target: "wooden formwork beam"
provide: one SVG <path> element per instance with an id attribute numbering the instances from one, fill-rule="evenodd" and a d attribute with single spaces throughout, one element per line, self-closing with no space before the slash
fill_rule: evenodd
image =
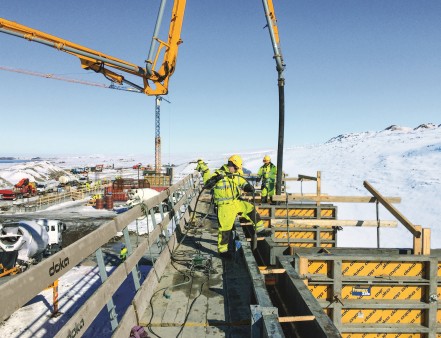
<path id="1" fill-rule="evenodd" d="M 413 251 L 414 255 L 420 255 L 422 254 L 422 250 L 423 244 L 422 237 L 415 237 L 417 236 L 413 237 Z M 421 232 L 422 230 L 422 226 L 416 225 L 415 226 L 415 230 Z"/>
<path id="2" fill-rule="evenodd" d="M 376 197 L 366 196 L 333 196 L 322 194 L 320 196 L 308 194 L 288 194 L 288 201 L 301 201 L 339 203 L 374 203 L 378 200 Z M 401 197 L 384 197 L 385 201 L 389 203 L 401 203 Z M 278 202 L 286 202 L 286 194 L 282 195 L 273 195 L 273 201 Z"/>
<path id="3" fill-rule="evenodd" d="M 364 186 L 385 208 L 405 226 L 415 237 L 420 238 L 421 236 L 421 230 L 417 230 L 413 224 L 393 206 L 392 206 L 388 200 L 384 197 L 374 188 L 366 181 L 364 181 L 363 184 Z"/>
<path id="4" fill-rule="evenodd" d="M 423 239 L 422 248 L 422 254 L 425 255 L 430 255 L 430 251 L 431 247 L 430 242 L 431 244 L 431 229 L 429 228 L 423 228 L 422 231 L 422 241 Z"/>
<path id="5" fill-rule="evenodd" d="M 286 272 L 286 270 L 284 269 L 279 269 L 269 268 L 265 266 L 259 266 L 260 273 L 264 275 L 271 274 L 282 274 Z"/>
<path id="6" fill-rule="evenodd" d="M 391 220 L 386 221 L 386 220 L 381 221 L 373 220 L 336 220 L 314 219 L 303 219 L 296 220 L 290 219 L 288 224 L 295 227 L 302 226 L 322 226 L 326 227 L 337 226 L 348 227 L 346 226 L 355 227 L 397 227 L 398 223 L 397 221 Z M 281 230 L 286 229 L 286 220 L 278 219 L 280 220 L 272 220 L 272 228 L 276 227 L 278 231 Z"/>
<path id="7" fill-rule="evenodd" d="M 294 322 L 309 321 L 315 320 L 316 317 L 313 315 L 309 315 L 311 316 L 291 316 L 279 317 L 278 319 L 280 323 Z"/>

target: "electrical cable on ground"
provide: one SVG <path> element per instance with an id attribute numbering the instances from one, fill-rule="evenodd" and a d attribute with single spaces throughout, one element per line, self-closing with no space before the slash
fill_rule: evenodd
<path id="1" fill-rule="evenodd" d="M 196 268 L 200 266 L 195 264 L 195 258 L 201 259 L 202 256 L 200 248 L 202 247 L 200 240 L 202 236 L 202 232 L 200 232 L 198 236 L 196 232 L 191 238 L 194 242 L 196 250 L 196 255 L 193 255 L 193 259 L 187 260 L 178 259 L 178 256 L 184 256 L 188 257 L 193 251 L 186 250 L 178 253 L 178 249 L 182 243 L 186 240 L 190 230 L 197 230 L 209 215 L 208 211 L 196 224 L 190 227 L 186 226 L 186 230 L 176 248 L 172 251 L 167 241 L 167 248 L 170 254 L 171 262 L 172 267 L 178 272 L 184 276 L 184 282 L 165 287 L 158 290 L 153 294 L 150 300 L 150 305 L 152 309 L 151 317 L 147 326 L 148 330 L 154 335 L 159 338 L 159 336 L 153 331 L 151 323 L 154 315 L 154 309 L 152 301 L 155 296 L 161 291 L 163 291 L 163 296 L 170 299 L 170 296 L 167 292 L 167 290 L 190 283 L 190 295 L 195 275 L 194 274 L 197 272 Z M 203 288 L 206 283 L 209 282 L 211 272 L 215 272 L 212 267 L 211 254 L 207 260 L 203 272 L 208 276 L 201 285 L 199 293 L 193 300 L 190 305 L 187 302 L 186 316 L 176 337 L 179 337 L 183 330 L 187 321 L 193 306 L 202 293 Z M 197 197 L 194 209 L 189 223 L 192 224 L 194 220 L 198 203 L 202 194 L 206 189 L 202 188 Z M 187 274 L 183 271 L 179 270 L 173 263 L 177 263 L 184 266 L 189 270 L 189 274 Z M 248 179 L 239 174 L 226 174 L 230 177 L 237 176 L 243 178 L 249 185 L 250 183 Z M 148 211 L 146 205 L 142 204 L 141 206 L 143 213 L 147 216 Z M 255 209 L 255 192 L 253 188 L 252 195 L 252 203 Z M 211 200 L 208 210 L 210 210 L 213 204 L 213 200 Z M 254 225 L 256 222 L 256 213 L 255 212 L 253 218 Z M 159 225 L 163 233 L 164 231 L 161 221 Z M 172 208 L 169 213 L 175 212 Z M 255 231 L 253 236 L 257 239 Z"/>

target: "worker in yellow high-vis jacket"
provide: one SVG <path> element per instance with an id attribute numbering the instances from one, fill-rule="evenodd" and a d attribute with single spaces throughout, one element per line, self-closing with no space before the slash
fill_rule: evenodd
<path id="1" fill-rule="evenodd" d="M 234 249 L 232 246 L 235 240 L 230 238 L 237 215 L 241 215 L 252 223 L 258 236 L 267 236 L 271 234 L 271 230 L 265 230 L 263 223 L 254 206 L 250 203 L 239 199 L 241 193 L 241 189 L 247 192 L 254 192 L 253 186 L 240 176 L 243 175 L 242 168 L 242 158 L 238 155 L 233 155 L 228 159 L 228 163 L 224 165 L 213 173 L 209 179 L 205 180 L 205 188 L 209 189 L 213 189 L 214 202 L 217 207 L 217 215 L 219 224 L 218 239 L 218 251 L 221 256 L 228 257 Z"/>
<path id="2" fill-rule="evenodd" d="M 263 159 L 263 165 L 259 168 L 258 173 L 258 178 L 257 183 L 262 179 L 261 190 L 261 199 L 262 203 L 266 203 L 270 201 L 272 196 L 274 196 L 275 192 L 275 183 L 277 175 L 277 168 L 271 161 L 270 156 L 266 155 Z"/>
<path id="3" fill-rule="evenodd" d="M 198 159 L 196 169 L 194 169 L 201 173 L 204 183 L 211 176 L 210 171 L 207 165 L 202 159 Z"/>

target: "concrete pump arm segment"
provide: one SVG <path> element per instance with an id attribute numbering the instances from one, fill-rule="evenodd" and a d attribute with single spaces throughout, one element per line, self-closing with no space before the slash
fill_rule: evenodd
<path id="1" fill-rule="evenodd" d="M 142 91 L 147 95 L 164 95 L 168 93 L 168 82 L 175 69 L 178 47 L 183 42 L 180 38 L 181 31 L 186 2 L 186 0 L 175 0 L 172 12 L 168 38 L 167 42 L 159 40 L 157 36 L 164 12 L 164 8 L 166 0 L 162 0 L 161 7 L 158 15 L 157 22 L 148 59 L 146 62 L 146 69 L 134 64 L 94 50 L 69 41 L 37 30 L 2 18 L 0 18 L 0 32 L 8 34 L 46 45 L 75 56 L 79 58 L 83 69 L 90 70 L 101 73 L 110 80 L 119 84 L 123 83 Z M 108 68 L 112 68 L 116 70 L 143 78 L 143 86 L 138 85 L 124 78 L 124 76 L 116 73 Z M 158 64 L 159 58 L 163 51 L 163 59 L 161 64 Z"/>

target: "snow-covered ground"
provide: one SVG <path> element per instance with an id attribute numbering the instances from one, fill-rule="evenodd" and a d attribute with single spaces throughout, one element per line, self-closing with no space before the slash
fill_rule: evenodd
<path id="1" fill-rule="evenodd" d="M 414 128 L 392 126 L 381 131 L 340 135 L 323 144 L 289 148 L 284 151 L 284 172 L 291 176 L 304 175 L 315 176 L 318 170 L 322 172 L 322 192 L 331 195 L 354 196 L 369 196 L 369 192 L 363 187 L 363 181 L 368 180 L 383 196 L 400 196 L 403 202 L 394 206 L 414 224 L 432 228 L 431 248 L 441 248 L 440 202 L 441 198 L 441 125 L 425 124 Z M 122 156 L 115 158 L 98 155 L 93 156 L 54 158 L 34 164 L 24 163 L 17 165 L 0 165 L 0 183 L 12 184 L 23 177 L 36 178 L 43 178 L 50 175 L 44 173 L 50 170 L 68 169 L 76 166 L 95 165 L 99 163 L 111 164 L 113 169 L 107 169 L 110 176 L 119 173 L 136 178 L 137 172 L 132 169 L 133 164 L 144 162 L 141 157 L 131 157 L 127 160 Z M 68 316 L 62 316 L 57 319 L 47 318 L 51 300 L 51 291 L 44 291 L 16 313 L 5 323 L 0 324 L 1 337 L 51 337 L 56 327 L 55 323 Z M 175 182 L 194 170 L 197 158 L 203 158 L 213 170 L 224 164 L 229 156 L 236 152 L 242 154 L 245 169 L 255 173 L 260 166 L 264 155 L 270 155 L 273 163 L 277 164 L 276 149 L 247 152 L 239 152 L 240 149 L 232 149 L 231 154 L 212 154 L 180 155 L 171 159 L 178 164 L 174 169 Z M 78 299 L 93 291 L 98 278 L 97 271 L 89 267 L 77 267 L 60 279 L 60 310 L 66 314 L 74 311 L 73 300 Z M 338 246 L 376 247 L 376 229 L 360 228 L 346 228 L 338 235 Z M 376 219 L 375 204 L 339 203 L 338 208 L 338 219 Z M 381 229 L 381 247 L 412 247 L 412 236 L 400 223 L 396 229 Z M 289 193 L 315 193 L 315 182 L 291 182 L 287 189 Z M 380 206 L 380 219 L 385 220 L 395 219 L 384 208 Z M 147 220 L 139 221 L 137 226 L 147 232 Z M 89 331 L 87 337 L 95 337 L 95 332 Z M 29 167 L 41 168 L 33 172 Z M 136 229 L 136 221 L 130 227 Z M 117 297 L 125 298 L 124 293 Z M 101 175 L 106 175 L 106 170 Z M 150 219 L 148 225 L 152 224 Z"/>
<path id="2" fill-rule="evenodd" d="M 362 185 L 365 179 L 384 196 L 401 196 L 402 202 L 394 206 L 414 224 L 432 228 L 432 248 L 441 248 L 441 235 L 439 203 L 441 199 L 441 179 L 439 174 L 441 166 L 441 126 L 429 123 L 414 128 L 395 126 L 391 126 L 381 131 L 370 131 L 337 136 L 322 144 L 285 148 L 283 170 L 290 176 L 304 175 L 315 176 L 319 170 L 322 176 L 322 192 L 331 195 L 358 196 L 370 194 Z M 135 155 L 111 157 L 95 154 L 88 156 L 56 157 L 36 162 L 29 162 L 12 165 L 0 164 L 0 187 L 11 186 L 25 176 L 33 180 L 50 179 L 54 173 L 66 172 L 69 168 L 105 164 L 103 173 L 90 174 L 91 179 L 111 178 L 118 176 L 137 178 L 138 171 L 132 168 L 134 164 L 141 163 L 147 164 L 143 158 Z M 270 155 L 273 163 L 277 163 L 277 149 L 242 152 L 233 148 L 231 154 L 218 154 L 176 155 L 172 160 L 176 165 L 174 169 L 174 178 L 175 182 L 194 170 L 197 158 L 203 158 L 213 170 L 226 162 L 227 158 L 236 151 L 242 155 L 245 169 L 255 173 L 260 166 L 264 155 Z M 353 246 L 361 234 L 364 238 L 363 245 L 369 247 L 376 247 L 376 229 L 345 228 L 338 236 L 338 246 Z M 371 204 L 339 203 L 338 208 L 338 219 L 376 219 L 375 206 Z M 412 238 L 409 232 L 400 224 L 397 229 L 382 229 L 381 234 L 381 247 L 412 247 Z M 289 193 L 315 193 L 315 182 L 290 182 L 287 189 Z M 384 220 L 394 219 L 385 208 L 380 207 L 380 218 Z"/>

